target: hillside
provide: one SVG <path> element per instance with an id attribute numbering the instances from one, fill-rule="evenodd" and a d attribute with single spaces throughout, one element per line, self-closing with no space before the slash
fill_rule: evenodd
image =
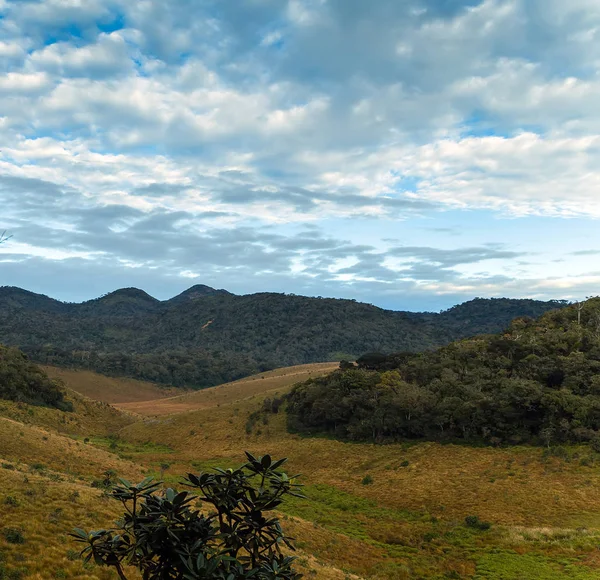
<path id="1" fill-rule="evenodd" d="M 116 404 L 120 408 L 140 415 L 157 416 L 166 415 L 214 407 L 262 395 L 272 392 L 275 397 L 279 392 L 288 388 L 292 385 L 310 378 L 330 373 L 338 367 L 338 363 L 315 363 L 278 369 L 243 378 L 237 381 L 180 395 L 153 400 L 140 398 L 137 402 L 124 402 Z M 115 379 L 119 383 L 125 379 Z"/>
<path id="2" fill-rule="evenodd" d="M 301 472 L 306 499 L 294 499 L 281 505 L 283 529 L 296 539 L 299 570 L 308 578 L 323 580 L 407 580 L 411 579 L 524 580 L 593 580 L 600 572 L 597 546 L 600 542 L 600 454 L 587 444 L 543 449 L 521 446 L 500 448 L 407 441 L 382 445 L 303 436 L 287 432 L 284 406 L 274 413 L 273 400 L 288 392 L 298 378 L 328 370 L 326 365 L 284 369 L 180 397 L 188 406 L 164 416 L 169 399 L 148 401 L 147 417 L 123 414 L 111 406 L 67 393 L 74 404 L 73 412 L 0 401 L 0 497 L 4 518 L 0 523 L 0 578 L 108 580 L 114 576 L 108 570 L 84 563 L 77 556 L 78 546 L 66 535 L 75 525 L 94 530 L 107 526 L 123 512 L 118 503 L 107 498 L 99 484 L 107 475 L 124 476 L 136 481 L 149 474 L 164 479 L 168 485 L 180 486 L 182 474 L 241 464 L 244 450 L 289 459 L 291 473 Z M 466 516 L 477 516 L 492 526 L 487 531 L 465 524 Z M 129 380 L 124 380 L 123 390 L 130 389 Z M 114 379 L 115 392 L 121 379 Z"/>
<path id="3" fill-rule="evenodd" d="M 180 395 L 186 392 L 185 390 L 127 378 L 117 378 L 105 376 L 91 371 L 70 369 L 48 366 L 42 366 L 43 369 L 49 377 L 59 380 L 70 390 L 97 401 L 113 404 L 153 400 Z"/>
<path id="4" fill-rule="evenodd" d="M 263 293 L 241 296 L 203 286 L 195 286 L 173 299 L 161 302 L 138 289 L 121 289 L 100 298 L 79 304 L 66 304 L 13 287 L 0 287 L 0 329 L 3 343 L 20 347 L 38 362 L 49 365 L 87 369 L 114 376 L 125 376 L 177 386 L 206 387 L 278 367 L 356 357 L 367 351 L 421 351 L 445 344 L 455 339 L 503 329 L 517 316 L 535 316 L 565 305 L 559 301 L 545 302 L 507 299 L 477 299 L 439 314 L 390 311 L 350 300 L 309 298 L 301 296 Z"/>
<path id="5" fill-rule="evenodd" d="M 547 313 L 536 320 L 527 318 L 516 319 L 505 332 L 457 341 L 431 352 L 378 359 L 374 357 L 359 359 L 359 368 L 348 368 L 325 377 L 312 379 L 294 388 L 289 401 L 290 424 L 292 428 L 332 433 L 343 438 L 381 442 L 392 439 L 421 438 L 433 440 L 483 440 L 494 443 L 592 441 L 600 450 L 600 297 L 583 303 Z"/>

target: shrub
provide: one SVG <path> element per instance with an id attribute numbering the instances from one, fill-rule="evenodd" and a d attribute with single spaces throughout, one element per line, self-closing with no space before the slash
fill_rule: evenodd
<path id="1" fill-rule="evenodd" d="M 484 531 L 491 529 L 491 524 L 487 522 L 481 521 L 478 516 L 471 515 L 465 518 L 465 523 L 467 527 Z"/>
<path id="2" fill-rule="evenodd" d="M 281 546 L 294 547 L 283 532 L 278 519 L 266 513 L 278 508 L 286 495 L 302 497 L 294 479 L 278 469 L 286 460 L 273 461 L 269 455 L 257 458 L 247 452 L 248 463 L 237 469 L 216 469 L 215 473 L 188 474 L 185 484 L 201 493 L 197 496 L 187 491 L 178 492 L 172 489 L 159 490 L 160 485 L 148 477 L 136 486 L 124 480 L 112 490 L 112 497 L 122 503 L 126 511 L 114 529 L 87 532 L 76 528 L 71 535 L 86 546 L 81 553 L 86 563 L 93 559 L 99 565 L 114 567 L 121 580 L 127 580 L 122 563 L 137 567 L 146 580 L 170 578 L 239 579 L 245 578 L 295 580 L 302 577 L 291 568 L 295 558 L 282 555 Z M 192 508 L 199 500 L 211 506 L 211 511 L 205 514 Z"/>
<path id="3" fill-rule="evenodd" d="M 8 543 L 17 544 L 24 544 L 26 540 L 23 534 L 23 530 L 20 528 L 6 527 L 1 531 L 4 537 Z"/>
<path id="4" fill-rule="evenodd" d="M 17 499 L 13 496 L 9 495 L 4 498 L 3 504 L 7 506 L 14 507 L 18 507 L 19 503 Z"/>
<path id="5" fill-rule="evenodd" d="M 369 485 L 373 483 L 373 479 L 371 475 L 367 474 L 368 475 L 365 475 L 361 482 L 363 486 L 364 485 Z"/>
<path id="6" fill-rule="evenodd" d="M 409 461 L 407 460 L 403 460 L 400 464 L 401 467 L 408 467 L 409 465 Z"/>

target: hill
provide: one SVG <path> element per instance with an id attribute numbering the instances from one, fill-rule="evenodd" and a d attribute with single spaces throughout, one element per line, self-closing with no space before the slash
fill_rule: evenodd
<path id="1" fill-rule="evenodd" d="M 456 341 L 433 352 L 358 359 L 359 367 L 338 371 L 326 377 L 313 379 L 295 388 L 290 396 L 290 425 L 294 428 L 326 431 L 349 439 L 382 441 L 407 438 L 485 440 L 494 443 L 592 441 L 600 448 L 600 297 L 580 304 L 547 313 L 536 320 L 528 318 L 515 319 L 506 332 Z"/>
<path id="2" fill-rule="evenodd" d="M 210 408 L 250 398 L 272 392 L 275 396 L 279 392 L 294 384 L 312 377 L 317 377 L 329 373 L 338 367 L 338 363 L 314 363 L 283 368 L 246 377 L 237 381 L 181 395 L 153 400 L 139 400 L 135 402 L 124 402 L 116 405 L 120 408 L 140 415 L 159 416 Z M 125 379 L 115 379 L 119 383 Z"/>
<path id="3" fill-rule="evenodd" d="M 173 414 L 163 415 L 168 399 L 152 401 L 157 416 L 139 417 L 67 392 L 74 405 L 74 412 L 0 401 L 0 499 L 4 517 L 0 522 L 0 578 L 107 580 L 113 577 L 108 570 L 83 563 L 68 535 L 74 526 L 97 529 L 107 526 L 123 512 L 119 503 L 109 500 L 101 484 L 106 477 L 124 476 L 135 482 L 149 474 L 179 488 L 182 474 L 241 464 L 244 450 L 289 459 L 291 473 L 301 473 L 306 499 L 294 499 L 281 505 L 283 530 L 296 538 L 298 567 L 305 577 L 326 580 L 390 580 L 463 578 L 473 580 L 591 580 L 598 577 L 600 566 L 597 547 L 600 542 L 600 454 L 586 443 L 541 449 L 532 446 L 488 447 L 432 442 L 405 441 L 384 445 L 294 434 L 286 429 L 286 409 L 272 404 L 310 371 L 309 367 L 285 369 L 180 397 L 191 405 Z M 466 516 L 476 516 L 492 525 L 487 531 L 465 524 Z M 106 413 L 114 415 L 110 428 L 105 427 Z M 115 391 L 121 379 L 114 379 Z"/>
<path id="4" fill-rule="evenodd" d="M 105 403 L 114 404 L 153 400 L 180 395 L 186 392 L 185 390 L 127 378 L 117 378 L 105 376 L 91 371 L 70 369 L 48 366 L 44 366 L 43 369 L 49 377 L 61 381 L 68 389 L 91 399 Z"/>
<path id="5" fill-rule="evenodd" d="M 121 289 L 98 299 L 78 304 L 69 304 L 11 287 L 0 287 L 0 328 L 4 342 L 21 348 L 37 361 L 49 365 L 87 369 L 114 376 L 125 376 L 177 386 L 204 387 L 230 381 L 259 372 L 289 365 L 354 358 L 367 351 L 421 351 L 445 344 L 455 339 L 503 329 L 517 316 L 537 316 L 549 310 L 564 306 L 565 302 L 501 299 L 477 299 L 439 314 L 390 311 L 350 300 L 309 298 L 301 296 L 267 293 L 239 296 L 204 286 L 196 286 L 170 300 L 160 302 L 138 289 Z"/>
<path id="6" fill-rule="evenodd" d="M 135 443 L 168 441 L 174 451 L 167 457 L 171 465 L 167 477 L 170 482 L 190 464 L 199 470 L 217 466 L 234 467 L 245 449 L 289 458 L 291 472 L 303 474 L 304 492 L 308 499 L 282 505 L 284 528 L 295 536 L 301 549 L 318 561 L 363 579 L 384 580 L 462 578 L 476 580 L 593 580 L 600 570 L 597 546 L 600 539 L 600 495 L 596 484 L 600 479 L 600 455 L 587 445 L 546 449 L 522 446 L 503 448 L 407 441 L 381 445 L 294 434 L 286 430 L 286 412 L 282 407 L 278 413 L 264 412 L 266 399 L 273 399 L 274 392 L 267 391 L 250 398 L 245 396 L 202 409 L 148 418 L 125 427 L 120 433 L 123 439 Z M 493 525 L 487 532 L 468 527 L 464 519 L 471 514 Z M 327 578 L 313 565 L 308 577 Z M 277 388 L 279 396 L 289 390 L 290 385 Z"/>

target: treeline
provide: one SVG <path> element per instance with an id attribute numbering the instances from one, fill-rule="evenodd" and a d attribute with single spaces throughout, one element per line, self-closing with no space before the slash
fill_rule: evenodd
<path id="1" fill-rule="evenodd" d="M 65 400 L 59 383 L 51 379 L 37 366 L 30 361 L 24 353 L 15 348 L 8 348 L 0 345 L 0 399 L 52 407 L 67 411 L 72 411 L 72 405 Z"/>
<path id="2" fill-rule="evenodd" d="M 288 404 L 288 421 L 291 429 L 330 433 L 343 438 L 381 442 L 407 438 L 442 440 L 458 439 L 496 443 L 580 441 L 599 441 L 600 423 L 600 298 L 594 298 L 584 303 L 548 313 L 538 319 L 522 318 L 515 320 L 506 332 L 458 341 L 435 351 L 420 354 L 402 353 L 390 356 L 371 354 L 358 359 L 358 366 L 344 361 L 341 369 L 325 377 L 312 379 L 295 387 L 290 394 Z"/>
<path id="3" fill-rule="evenodd" d="M 126 376 L 179 386 L 205 387 L 276 367 L 354 357 L 371 350 L 390 352 L 402 350 L 416 352 L 435 348 L 458 338 L 503 329 L 515 316 L 536 316 L 565 303 L 506 299 L 476 299 L 438 314 L 389 311 L 355 301 L 266 293 L 238 296 L 206 287 L 195 287 L 172 300 L 161 302 L 137 289 L 122 289 L 95 300 L 79 304 L 67 304 L 17 288 L 0 287 L 0 336 L 3 343 L 22 348 L 36 361 L 46 364 L 88 369 L 111 375 Z"/>
<path id="4" fill-rule="evenodd" d="M 271 363 L 254 361 L 237 353 L 207 352 L 192 352 L 180 350 L 170 350 L 154 353 L 114 353 L 91 350 L 64 350 L 49 346 L 26 345 L 21 349 L 33 359 L 43 364 L 67 368 L 91 370 L 109 376 L 121 377 L 126 376 L 148 381 L 180 387 L 191 386 L 198 388 L 205 388 L 275 368 Z"/>

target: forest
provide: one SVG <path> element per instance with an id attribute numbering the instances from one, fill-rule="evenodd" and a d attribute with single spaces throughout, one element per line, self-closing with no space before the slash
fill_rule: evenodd
<path id="1" fill-rule="evenodd" d="M 383 442 L 402 439 L 453 440 L 479 441 L 493 444 L 533 442 L 548 444 L 566 441 L 591 441 L 600 448 L 600 297 L 547 313 L 537 319 L 522 317 L 514 320 L 506 331 L 457 341 L 433 351 L 418 354 L 405 352 L 387 356 L 373 352 L 359 358 L 356 364 L 344 361 L 332 375 L 310 380 L 295 387 L 288 397 L 288 419 L 290 429 L 314 433 L 327 433 L 348 440 Z"/>
<path id="2" fill-rule="evenodd" d="M 114 376 L 127 376 L 171 385 L 203 388 L 274 368 L 296 364 L 355 358 L 368 351 L 392 352 L 401 351 L 419 352 L 440 346 L 459 338 L 499 331 L 517 316 L 538 316 L 550 310 L 566 306 L 566 302 L 505 299 L 476 299 L 439 313 L 417 313 L 386 310 L 351 300 L 317 298 L 271 293 L 263 293 L 239 296 L 205 286 L 195 286 L 170 300 L 159 301 L 137 288 L 121 289 L 100 298 L 79 304 L 65 303 L 14 287 L 0 287 L 0 322 L 2 343 L 21 348 L 31 359 L 44 364 L 92 370 Z"/>

